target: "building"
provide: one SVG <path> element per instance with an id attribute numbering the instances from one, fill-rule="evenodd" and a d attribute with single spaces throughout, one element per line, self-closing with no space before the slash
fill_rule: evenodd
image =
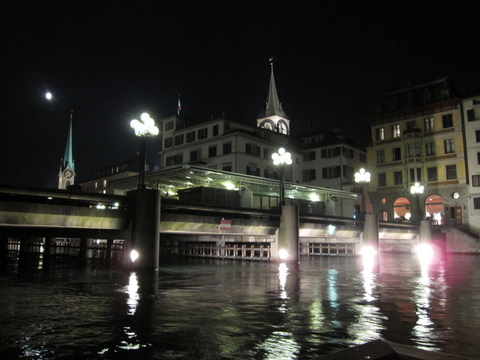
<path id="1" fill-rule="evenodd" d="M 421 218 L 431 219 L 435 224 L 462 224 L 468 222 L 467 180 L 460 100 L 448 79 L 440 79 L 426 84 L 408 87 L 384 96 L 371 123 L 372 145 L 368 147 L 368 158 L 369 170 L 372 174 L 372 179 L 369 185 L 369 193 L 375 213 L 379 215 L 380 220 L 389 221 L 417 220 Z M 411 189 L 417 183 L 425 187 L 423 193 L 412 194 Z"/>
<path id="2" fill-rule="evenodd" d="M 297 147 L 301 156 L 301 160 L 295 168 L 297 182 L 307 185 L 311 185 L 343 190 L 360 194 L 363 196 L 363 186 L 354 182 L 354 173 L 366 166 L 366 150 L 348 139 L 344 136 L 339 128 L 335 128 L 332 132 L 324 129 L 313 131 L 306 135 L 300 137 Z M 344 209 L 343 202 L 338 204 L 337 214 L 342 216 L 346 213 L 351 214 L 351 209 Z M 361 203 L 358 201 L 353 204 L 353 214 L 359 214 L 366 209 L 361 209 Z M 369 200 L 365 203 L 369 204 Z"/>
<path id="3" fill-rule="evenodd" d="M 462 101 L 462 110 L 465 139 L 465 156 L 467 164 L 467 197 L 468 221 L 471 229 L 478 234 L 480 231 L 480 95 L 464 98 Z"/>

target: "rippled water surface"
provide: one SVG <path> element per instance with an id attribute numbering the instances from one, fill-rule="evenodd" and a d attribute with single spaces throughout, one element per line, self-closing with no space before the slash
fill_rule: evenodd
<path id="1" fill-rule="evenodd" d="M 163 262 L 159 273 L 135 273 L 106 270 L 37 270 L 14 273 L 0 273 L 0 353 L 3 359 L 310 359 L 341 349 L 380 338 L 421 348 L 477 358 L 480 351 L 480 265 L 480 257 L 456 255 L 426 269 L 422 269 L 416 258 L 410 254 L 394 255 L 382 254 L 379 273 L 365 271 L 361 258 L 303 258 L 298 268 L 283 264 L 184 259 Z"/>

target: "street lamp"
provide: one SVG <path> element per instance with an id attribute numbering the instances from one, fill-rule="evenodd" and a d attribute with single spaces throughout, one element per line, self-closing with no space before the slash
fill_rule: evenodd
<path id="1" fill-rule="evenodd" d="M 291 154 L 284 149 L 285 148 L 280 148 L 277 153 L 272 154 L 273 165 L 281 167 L 280 168 L 280 206 L 285 205 L 285 196 L 284 175 L 284 167 L 292 164 L 292 161 Z"/>
<path id="2" fill-rule="evenodd" d="M 361 207 L 363 220 L 365 220 L 366 208 L 366 187 L 369 182 L 370 182 L 371 178 L 371 174 L 368 172 L 363 168 L 362 168 L 358 171 L 360 172 L 355 173 L 355 182 L 358 183 L 362 184 L 363 188 L 362 200 Z"/>
<path id="3" fill-rule="evenodd" d="M 420 210 L 419 199 L 419 195 L 424 193 L 424 191 L 425 187 L 417 182 L 410 188 L 410 190 L 411 194 L 416 196 L 417 213 L 418 219 L 420 221 L 423 216 L 423 211 L 421 214 Z"/>
<path id="4" fill-rule="evenodd" d="M 134 129 L 136 135 L 141 139 L 140 158 L 140 163 L 139 182 L 138 189 L 145 188 L 145 177 L 146 155 L 146 137 L 152 137 L 158 135 L 159 131 L 158 127 L 155 125 L 155 121 L 152 119 L 148 113 L 142 113 L 140 119 L 141 120 L 134 119 L 130 122 L 130 126 Z"/>

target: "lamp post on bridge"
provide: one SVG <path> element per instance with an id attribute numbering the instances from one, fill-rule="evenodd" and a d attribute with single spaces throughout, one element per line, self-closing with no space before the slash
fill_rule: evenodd
<path id="1" fill-rule="evenodd" d="M 273 165 L 280 167 L 280 179 L 279 184 L 280 188 L 279 190 L 280 202 L 280 206 L 285 205 L 285 193 L 284 174 L 284 170 L 285 166 L 291 166 L 292 162 L 291 154 L 284 149 L 285 148 L 280 148 L 277 153 L 272 154 Z"/>
<path id="2" fill-rule="evenodd" d="M 421 185 L 417 181 L 410 189 L 410 193 L 416 197 L 417 217 L 418 218 L 417 220 L 419 221 L 423 219 L 423 211 L 420 211 L 419 196 L 419 195 L 424 193 L 425 186 Z"/>
<path id="3" fill-rule="evenodd" d="M 365 220 L 366 208 L 366 187 L 369 182 L 370 182 L 371 178 L 371 174 L 368 172 L 363 168 L 362 168 L 358 171 L 360 172 L 355 173 L 355 182 L 358 183 L 362 184 L 363 188 L 363 192 L 361 202 L 361 206 L 362 220 Z"/>
<path id="4" fill-rule="evenodd" d="M 134 119 L 130 122 L 130 126 L 134 129 L 136 136 L 140 138 L 141 142 L 140 151 L 140 158 L 139 181 L 138 188 L 140 189 L 145 188 L 145 177 L 146 155 L 146 141 L 147 137 L 152 137 L 158 135 L 159 131 L 158 127 L 155 125 L 155 121 L 152 119 L 148 113 L 142 113 L 140 119 L 141 120 Z"/>

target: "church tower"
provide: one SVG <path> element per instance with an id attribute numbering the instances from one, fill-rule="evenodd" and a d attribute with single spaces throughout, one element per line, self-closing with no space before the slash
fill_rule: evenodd
<path id="1" fill-rule="evenodd" d="M 271 74 L 269 88 L 266 101 L 265 107 L 259 115 L 257 119 L 257 126 L 260 127 L 288 135 L 290 134 L 290 121 L 287 116 L 283 110 L 282 105 L 279 100 L 275 82 L 273 67 L 273 59 L 270 59 L 271 70 Z"/>
<path id="2" fill-rule="evenodd" d="M 59 172 L 58 176 L 59 178 L 58 189 L 67 189 L 69 186 L 74 185 L 75 175 L 76 177 L 73 158 L 72 145 L 72 129 L 73 111 L 71 111 L 70 118 L 70 122 L 69 133 L 65 153 L 61 163 Z"/>

